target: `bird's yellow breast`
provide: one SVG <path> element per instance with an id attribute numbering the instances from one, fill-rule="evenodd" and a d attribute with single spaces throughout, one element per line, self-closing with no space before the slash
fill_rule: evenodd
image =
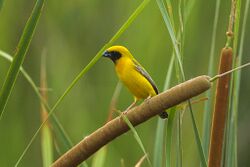
<path id="1" fill-rule="evenodd" d="M 142 74 L 137 71 L 134 64 L 132 60 L 126 57 L 121 57 L 116 63 L 115 68 L 119 78 L 126 86 L 129 90 L 135 97 L 137 99 L 144 99 L 150 96 L 155 96 L 156 94 L 156 93 L 153 87 L 150 83 Z"/>

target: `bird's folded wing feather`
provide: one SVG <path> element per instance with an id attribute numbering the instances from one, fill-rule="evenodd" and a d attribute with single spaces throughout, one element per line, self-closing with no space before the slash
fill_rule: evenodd
<path id="1" fill-rule="evenodd" d="M 134 61 L 136 71 L 137 71 L 142 75 L 149 81 L 156 93 L 157 94 L 158 94 L 158 90 L 156 86 L 156 85 L 153 80 L 143 67 L 134 59 L 133 58 L 133 63 Z"/>

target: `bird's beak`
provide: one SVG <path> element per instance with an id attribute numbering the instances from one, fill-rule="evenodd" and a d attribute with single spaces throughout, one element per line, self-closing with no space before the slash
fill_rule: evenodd
<path id="1" fill-rule="evenodd" d="M 105 51 L 102 56 L 105 57 L 110 58 L 111 54 L 109 53 L 111 52 Z"/>

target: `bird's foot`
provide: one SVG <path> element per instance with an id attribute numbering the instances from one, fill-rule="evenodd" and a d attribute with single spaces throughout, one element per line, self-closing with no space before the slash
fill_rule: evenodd
<path id="1" fill-rule="evenodd" d="M 129 110 L 129 109 L 124 110 L 126 111 L 121 112 L 120 117 L 125 116 L 126 116 Z"/>
<path id="2" fill-rule="evenodd" d="M 135 107 L 137 100 L 135 100 L 125 111 L 121 112 L 120 117 L 125 116 L 126 116 L 126 115 L 130 109 L 133 109 L 131 108 Z"/>
<path id="3" fill-rule="evenodd" d="M 146 102 L 150 99 L 151 99 L 151 96 L 149 96 L 143 101 Z"/>
<path id="4" fill-rule="evenodd" d="M 126 111 L 120 112 L 119 119 L 120 121 L 125 119 L 126 116 L 127 118 L 127 114 L 128 110 L 124 110 Z"/>
<path id="5" fill-rule="evenodd" d="M 126 115 L 127 114 L 129 110 L 126 110 L 121 113 L 121 114 Z"/>

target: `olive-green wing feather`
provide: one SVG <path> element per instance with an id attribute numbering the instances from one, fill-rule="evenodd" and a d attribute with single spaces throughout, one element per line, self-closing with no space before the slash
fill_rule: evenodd
<path id="1" fill-rule="evenodd" d="M 149 81 L 153 88 L 156 93 L 157 94 L 158 94 L 158 90 L 156 86 L 156 85 L 153 80 L 144 68 L 134 59 L 133 58 L 133 63 L 134 61 L 136 71 L 137 71 L 142 75 Z"/>

